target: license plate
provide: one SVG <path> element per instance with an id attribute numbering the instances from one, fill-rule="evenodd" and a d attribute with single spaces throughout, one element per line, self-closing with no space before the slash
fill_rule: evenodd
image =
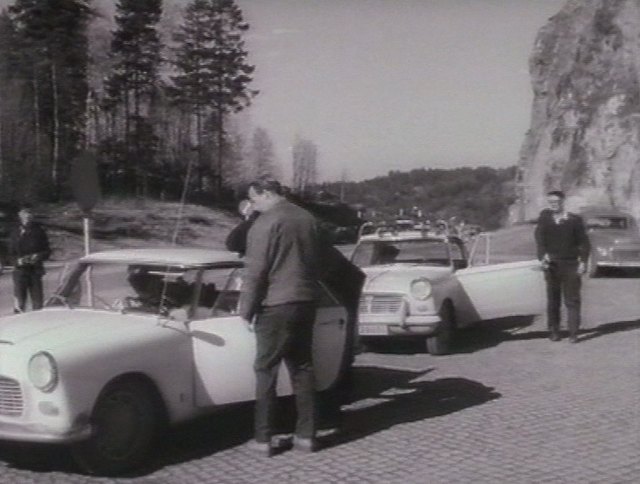
<path id="1" fill-rule="evenodd" d="M 387 326 L 384 324 L 366 324 L 364 325 L 360 324 L 358 330 L 360 335 L 388 335 Z"/>

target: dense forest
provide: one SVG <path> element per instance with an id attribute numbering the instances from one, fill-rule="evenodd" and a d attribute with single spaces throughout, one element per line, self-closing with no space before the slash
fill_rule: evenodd
<path id="1" fill-rule="evenodd" d="M 75 163 L 89 163 L 97 165 L 102 193 L 176 199 L 186 186 L 192 199 L 204 194 L 209 201 L 227 198 L 245 174 L 273 174 L 273 148 L 266 131 L 257 129 L 250 141 L 243 140 L 234 125 L 234 116 L 248 106 L 259 91 L 251 86 L 254 67 L 248 63 L 243 37 L 249 28 L 234 0 L 194 0 L 171 6 L 170 27 L 161 0 L 118 0 L 104 13 L 88 0 L 16 0 L 0 14 L 0 189 L 4 200 L 60 200 L 70 196 L 69 180 Z"/>
<path id="2" fill-rule="evenodd" d="M 455 218 L 458 222 L 463 221 L 468 224 L 477 224 L 486 229 L 496 229 L 505 223 L 510 205 L 515 201 L 515 167 L 495 169 L 489 167 L 465 168 L 447 169 L 417 169 L 406 172 L 392 171 L 387 175 L 360 182 L 346 182 L 328 183 L 321 185 L 320 189 L 331 195 L 324 195 L 329 198 L 341 199 L 344 203 L 362 208 L 364 217 L 368 219 L 387 219 L 400 216 L 416 216 L 420 214 L 419 218 L 434 220 Z"/>
<path id="3" fill-rule="evenodd" d="M 112 4 L 82 0 L 16 0 L 0 14 L 0 202 L 57 201 L 71 198 L 74 173 L 87 173 L 86 165 L 96 166 L 102 194 L 178 200 L 185 193 L 189 201 L 222 204 L 231 202 L 250 177 L 280 175 L 268 129 L 257 126 L 249 135 L 237 117 L 259 94 L 243 38 L 250 28 L 234 0 L 191 0 L 182 2 L 155 0 L 117 0 Z M 324 209 L 332 213 L 336 199 L 357 207 L 367 219 L 418 212 L 431 219 L 455 217 L 490 228 L 500 226 L 514 197 L 514 169 L 462 168 L 451 170 L 420 169 L 405 173 L 395 172 L 366 181 L 317 184 L 317 148 L 311 140 L 296 138 L 292 143 L 293 192 L 302 195 L 324 194 Z M 353 220 L 353 211 L 346 211 L 349 220 Z"/>

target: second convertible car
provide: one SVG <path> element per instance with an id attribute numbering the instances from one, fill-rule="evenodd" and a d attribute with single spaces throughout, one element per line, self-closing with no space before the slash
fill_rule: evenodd
<path id="1" fill-rule="evenodd" d="M 155 438 L 164 425 L 180 422 L 234 403 L 253 400 L 255 388 L 253 365 L 256 337 L 236 313 L 243 267 L 243 262 L 230 252 L 197 249 L 168 248 L 122 250 L 92 254 L 80 259 L 43 310 L 5 317 L 0 320 L 0 439 L 7 441 L 42 442 L 69 444 L 78 463 L 89 473 L 117 474 L 140 464 L 151 449 Z M 313 350 L 317 388 L 322 391 L 335 384 L 345 367 L 346 312 L 326 289 L 321 288 L 322 296 L 315 325 Z M 282 364 L 278 395 L 292 394 L 286 366 Z"/>
<path id="2" fill-rule="evenodd" d="M 366 275 L 359 308 L 358 330 L 360 337 L 365 339 L 394 338 L 423 338 L 430 353 L 438 355 L 448 353 L 456 330 L 480 321 L 518 315 L 533 315 L 541 313 L 544 307 L 544 282 L 539 262 L 534 260 L 471 266 L 464 242 L 458 237 L 431 234 L 420 230 L 396 231 L 378 230 L 374 233 L 361 237 L 352 254 L 352 262 L 363 269 Z"/>

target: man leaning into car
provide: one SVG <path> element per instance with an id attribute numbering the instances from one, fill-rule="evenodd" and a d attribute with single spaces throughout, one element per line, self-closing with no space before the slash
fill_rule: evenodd
<path id="1" fill-rule="evenodd" d="M 310 452 L 316 450 L 316 400 L 312 359 L 312 337 L 316 313 L 317 285 L 320 258 L 317 221 L 310 213 L 287 200 L 283 195 L 281 185 L 273 179 L 250 183 L 248 194 L 255 209 L 262 214 L 254 220 L 247 237 L 246 262 L 239 312 L 249 325 L 253 325 L 256 336 L 256 355 L 254 365 L 256 380 L 255 441 L 249 444 L 251 448 L 266 455 L 272 455 L 274 448 L 271 441 L 274 430 L 278 368 L 283 359 L 288 368 L 295 396 L 297 416 L 293 443 L 294 449 Z"/>
<path id="2" fill-rule="evenodd" d="M 566 307 L 570 342 L 576 343 L 580 324 L 581 296 L 581 277 L 586 269 L 586 264 L 590 251 L 590 244 L 582 218 L 578 215 L 567 212 L 564 207 L 565 196 L 563 192 L 554 190 L 547 193 L 547 200 L 549 208 L 541 211 L 535 231 L 538 258 L 541 262 L 545 273 L 547 296 L 547 322 L 551 341 L 561 340 L 560 325 L 560 306 L 562 297 Z"/>

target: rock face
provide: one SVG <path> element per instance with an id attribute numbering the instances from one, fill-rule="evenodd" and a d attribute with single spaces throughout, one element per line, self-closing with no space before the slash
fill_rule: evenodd
<path id="1" fill-rule="evenodd" d="M 567 207 L 573 211 L 584 205 L 607 204 L 631 212 L 636 218 L 640 217 L 640 0 L 569 0 L 562 9 L 539 31 L 529 63 L 534 93 L 531 124 L 520 152 L 518 183 L 518 200 L 511 209 L 511 221 L 533 220 L 545 205 L 545 194 L 550 189 L 563 189 L 567 195 Z"/>

